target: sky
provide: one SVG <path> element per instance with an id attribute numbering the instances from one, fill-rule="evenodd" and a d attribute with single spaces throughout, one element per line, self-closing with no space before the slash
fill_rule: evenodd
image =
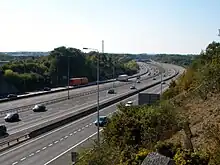
<path id="1" fill-rule="evenodd" d="M 165 53 L 198 54 L 212 41 L 220 41 L 220 37 L 217 36 L 220 25 L 220 0 L 0 0 L 0 52 L 13 51 L 50 51 L 57 47 L 62 46 L 71 47 L 81 49 L 84 47 L 95 48 L 102 52 L 102 40 L 104 40 L 104 52 L 109 53 Z"/>

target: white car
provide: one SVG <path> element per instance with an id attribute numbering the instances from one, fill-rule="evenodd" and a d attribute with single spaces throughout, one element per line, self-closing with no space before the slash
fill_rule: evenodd
<path id="1" fill-rule="evenodd" d="M 133 102 L 132 101 L 128 101 L 125 105 L 127 107 L 129 107 L 133 105 Z"/>

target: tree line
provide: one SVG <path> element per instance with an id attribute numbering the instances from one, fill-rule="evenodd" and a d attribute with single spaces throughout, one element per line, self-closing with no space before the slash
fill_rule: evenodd
<path id="1" fill-rule="evenodd" d="M 51 51 L 48 56 L 42 56 L 38 57 L 32 56 L 23 56 L 10 61 L 10 62 L 1 66 L 1 70 L 3 78 L 9 83 L 14 85 L 19 91 L 30 91 L 42 89 L 44 87 L 50 87 L 65 86 L 69 83 L 67 82 L 68 70 L 68 63 L 69 65 L 69 73 L 70 77 L 87 77 L 89 80 L 89 82 L 96 81 L 96 73 L 97 53 L 93 52 L 85 53 L 78 49 L 75 48 L 59 47 Z M 110 79 L 116 77 L 120 74 L 126 74 L 130 75 L 136 73 L 138 70 L 138 66 L 135 61 L 124 57 L 124 55 L 110 54 L 104 53 L 106 54 L 100 54 L 100 80 Z M 113 68 L 115 71 L 115 75 L 113 75 Z"/>

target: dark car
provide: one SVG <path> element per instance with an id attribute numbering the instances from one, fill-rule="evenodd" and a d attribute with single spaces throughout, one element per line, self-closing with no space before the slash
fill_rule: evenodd
<path id="1" fill-rule="evenodd" d="M 42 90 L 47 91 L 51 91 L 51 88 L 47 87 L 43 87 L 45 88 Z"/>
<path id="2" fill-rule="evenodd" d="M 135 89 L 137 88 L 133 85 L 129 88 L 131 89 Z"/>
<path id="3" fill-rule="evenodd" d="M 10 122 L 19 121 L 19 114 L 17 112 L 13 112 L 11 113 L 7 113 L 5 117 L 4 116 L 4 120 L 7 122 Z"/>
<path id="4" fill-rule="evenodd" d="M 0 125 L 0 136 L 3 136 L 7 134 L 7 129 L 5 125 Z"/>
<path id="5" fill-rule="evenodd" d="M 17 98 L 17 95 L 15 94 L 10 94 L 6 97 L 10 99 L 13 98 Z"/>
<path id="6" fill-rule="evenodd" d="M 99 126 L 102 127 L 106 125 L 108 121 L 108 118 L 105 116 L 100 116 L 99 119 Z M 97 127 L 98 124 L 98 121 L 97 119 L 94 123 Z"/>
<path id="7" fill-rule="evenodd" d="M 156 80 L 156 78 L 153 78 L 153 80 Z"/>
<path id="8" fill-rule="evenodd" d="M 35 105 L 32 110 L 35 112 L 39 112 L 46 111 L 46 107 L 44 105 L 38 104 L 40 105 Z"/>
<path id="9" fill-rule="evenodd" d="M 113 89 L 111 89 L 106 92 L 109 94 L 115 94 L 115 90 Z"/>

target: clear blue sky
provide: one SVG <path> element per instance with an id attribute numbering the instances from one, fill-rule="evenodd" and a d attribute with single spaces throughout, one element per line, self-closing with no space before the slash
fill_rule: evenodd
<path id="1" fill-rule="evenodd" d="M 124 53 L 198 53 L 207 46 L 207 44 L 213 41 L 220 41 L 220 37 L 217 36 L 220 25 L 220 0 L 0 0 L 0 18 L 1 22 L 0 29 L 0 51 L 49 51 L 56 47 L 61 46 L 73 47 L 81 49 L 84 47 L 89 47 L 96 48 L 101 50 L 101 40 L 105 40 L 105 52 Z"/>

